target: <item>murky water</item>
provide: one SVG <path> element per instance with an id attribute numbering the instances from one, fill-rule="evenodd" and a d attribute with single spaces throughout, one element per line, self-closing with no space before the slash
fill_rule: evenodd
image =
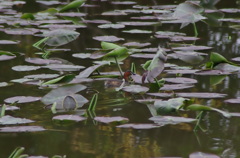
<path id="1" fill-rule="evenodd" d="M 240 157 L 240 133 L 239 129 L 240 126 L 238 117 L 226 118 L 219 114 L 214 112 L 207 112 L 202 122 L 205 132 L 201 131 L 193 132 L 194 124 L 187 124 L 167 125 L 162 127 L 151 129 L 116 128 L 116 124 L 105 124 L 93 121 L 89 116 L 87 120 L 78 123 L 66 124 L 52 120 L 53 115 L 50 109 L 44 109 L 44 105 L 41 101 L 16 105 L 21 109 L 20 110 L 7 112 L 11 116 L 31 119 L 37 121 L 30 125 L 37 125 L 48 129 L 42 132 L 10 133 L 0 133 L 0 157 L 4 158 L 9 156 L 16 147 L 21 146 L 26 148 L 24 153 L 31 155 L 53 156 L 54 155 L 65 155 L 70 158 L 80 158 L 78 157 L 91 158 L 95 157 L 102 158 L 139 158 L 162 157 L 186 157 L 195 152 L 200 152 L 218 155 L 221 157 L 231 158 Z M 67 45 L 60 47 L 72 50 L 67 52 L 54 53 L 51 57 L 59 57 L 77 65 L 92 66 L 92 60 L 88 59 L 80 59 L 72 57 L 72 53 L 89 53 L 94 52 L 88 48 L 100 48 L 100 42 L 92 38 L 96 36 L 113 35 L 126 39 L 118 43 L 135 42 L 143 43 L 148 42 L 152 44 L 148 48 L 157 48 L 158 45 L 167 46 L 167 40 L 154 38 L 152 34 L 133 34 L 123 33 L 122 30 L 138 29 L 155 31 L 172 31 L 183 32 L 190 36 L 194 35 L 192 24 L 180 30 L 179 31 L 180 24 L 167 24 L 151 26 L 127 26 L 122 29 L 101 29 L 97 27 L 100 24 L 89 23 L 85 29 L 77 29 L 80 34 L 79 38 L 75 41 Z M 144 96 L 122 92 L 117 92 L 113 89 L 104 86 L 105 80 L 99 80 L 97 81 L 82 83 L 90 89 L 94 89 L 100 92 L 97 107 L 95 112 L 97 116 L 120 116 L 128 118 L 130 123 L 153 123 L 147 119 L 152 116 L 147 106 L 136 102 L 135 99 L 141 99 L 148 96 Z M 13 66 L 22 65 L 32 65 L 23 60 L 28 57 L 40 57 L 34 53 L 37 51 L 31 45 L 41 38 L 30 35 L 10 35 L 0 31 L 0 40 L 17 40 L 21 42 L 16 45 L 0 45 L 1 50 L 22 53 L 12 60 L 0 61 L 0 82 L 8 82 L 31 74 L 52 73 L 57 73 L 59 72 L 47 69 L 42 69 L 34 71 L 18 72 L 11 69 Z M 239 104 L 228 104 L 223 101 L 227 99 L 239 97 L 240 93 L 239 74 L 229 75 L 219 84 L 214 86 L 210 84 L 213 76 L 183 75 L 186 77 L 197 79 L 198 83 L 191 89 L 176 91 L 179 92 L 211 92 L 228 94 L 226 98 L 220 99 L 195 99 L 195 103 L 203 104 L 231 112 L 239 112 Z M 229 28 L 226 23 L 220 27 L 209 27 L 202 22 L 197 22 L 200 40 L 196 41 L 195 45 L 200 45 L 213 47 L 213 49 L 202 51 L 204 53 L 217 52 L 229 59 L 239 56 L 239 30 Z M 119 5 L 111 4 L 110 1 L 87 1 L 87 4 L 98 5 L 97 7 L 82 7 L 80 11 L 86 13 L 85 20 L 94 20 L 98 19 L 111 21 L 112 23 L 116 23 L 120 21 L 128 21 L 133 17 L 144 16 L 138 13 L 133 13 L 128 15 L 114 16 L 104 16 L 100 13 L 117 9 L 121 10 L 126 9 L 133 9 L 133 6 L 148 6 L 169 4 L 179 4 L 172 1 L 154 1 L 144 0 L 138 1 L 133 5 Z M 16 83 L 13 85 L 0 88 L 0 103 L 2 104 L 6 98 L 17 96 L 43 96 L 48 93 L 51 89 L 40 89 L 35 85 L 31 85 Z M 47 9 L 49 6 L 43 5 L 34 1 L 26 1 L 25 5 L 13 8 L 19 12 L 34 12 Z M 122 67 L 123 70 L 129 70 L 132 62 L 136 64 L 138 69 L 147 60 L 138 58 L 128 58 Z M 231 0 L 225 1 L 222 0 L 215 8 L 234 8 L 239 7 L 238 1 Z M 86 90 L 80 93 L 85 97 L 90 100 L 93 94 L 91 91 Z M 117 71 L 117 67 L 113 66 L 103 68 L 102 71 Z M 225 17 L 239 17 L 239 13 L 225 13 Z M 175 60 L 168 61 L 183 66 L 187 66 L 188 64 Z M 78 112 L 66 112 L 62 114 L 75 114 Z M 164 73 L 163 76 L 176 76 Z M 81 109 L 87 109 L 87 104 Z M 137 71 L 142 74 L 142 69 Z M 156 20 L 144 20 L 147 21 L 158 21 Z M 80 72 L 72 72 L 77 74 Z"/>

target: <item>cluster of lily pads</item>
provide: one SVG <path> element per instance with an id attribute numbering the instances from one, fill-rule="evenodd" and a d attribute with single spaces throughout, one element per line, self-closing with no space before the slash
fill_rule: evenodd
<path id="1" fill-rule="evenodd" d="M 23 78 L 11 80 L 11 83 L 16 83 L 36 85 L 40 88 L 54 88 L 43 97 L 21 96 L 10 97 L 3 101 L 7 104 L 18 104 L 40 100 L 46 107 L 50 108 L 54 114 L 64 111 L 75 110 L 80 110 L 83 115 L 87 113 L 81 110 L 84 104 L 89 102 L 86 98 L 78 93 L 88 88 L 86 86 L 78 83 L 90 82 L 94 82 L 95 79 L 104 78 L 108 80 L 117 80 L 121 82 L 125 71 L 122 70 L 122 65 L 128 58 L 143 58 L 148 60 L 140 65 L 136 65 L 133 62 L 129 68 L 135 75 L 131 75 L 132 81 L 124 81 L 114 90 L 128 92 L 140 96 L 153 96 L 153 99 L 137 99 L 136 101 L 147 105 L 153 117 L 149 118 L 154 124 L 123 124 L 116 127 L 143 129 L 155 128 L 170 124 L 197 122 L 198 127 L 204 111 L 214 111 L 219 113 L 228 118 L 232 116 L 239 116 L 239 113 L 231 113 L 207 106 L 196 104 L 192 98 L 204 98 L 208 99 L 219 98 L 224 98 L 226 94 L 202 92 L 178 92 L 179 90 L 192 88 L 198 81 L 192 78 L 181 77 L 186 74 L 199 75 L 212 75 L 220 77 L 212 84 L 217 84 L 227 76 L 240 71 L 240 66 L 229 61 L 221 55 L 213 52 L 209 55 L 205 53 L 198 52 L 213 49 L 211 47 L 195 45 L 194 43 L 188 44 L 184 43 L 198 40 L 198 31 L 195 23 L 199 21 L 205 21 L 209 26 L 211 21 L 216 25 L 227 20 L 222 18 L 223 12 L 228 12 L 225 10 L 204 10 L 204 3 L 199 3 L 191 1 L 187 1 L 178 5 L 146 7 L 135 5 L 135 2 L 112 2 L 110 3 L 120 5 L 129 4 L 133 5 L 133 9 L 123 10 L 115 10 L 102 13 L 101 16 L 114 16 L 118 15 L 122 16 L 137 13 L 144 14 L 144 16 L 131 18 L 139 21 L 126 21 L 114 23 L 103 20 L 85 20 L 86 13 L 76 12 L 68 12 L 82 7 L 95 7 L 94 5 L 84 4 L 86 0 L 76 0 L 69 4 L 63 5 L 58 8 L 51 8 L 41 12 L 20 14 L 6 16 L 2 16 L 1 23 L 9 27 L 0 29 L 7 34 L 40 36 L 42 38 L 33 45 L 39 52 L 34 53 L 40 57 L 26 57 L 25 60 L 29 65 L 20 65 L 12 67 L 12 70 L 21 72 L 30 71 L 41 69 L 48 69 L 59 72 L 52 74 L 41 74 L 24 76 Z M 181 23 L 181 28 L 193 23 L 195 36 L 191 37 L 182 32 L 160 31 L 152 32 L 152 31 L 136 29 L 121 31 L 124 33 L 153 35 L 154 38 L 164 40 L 168 43 L 168 47 L 161 45 L 157 48 L 148 48 L 152 44 L 148 42 L 143 43 L 133 42 L 122 43 L 124 38 L 113 36 L 96 36 L 92 39 L 99 41 L 99 49 L 91 49 L 92 53 L 73 53 L 72 56 L 76 58 L 89 59 L 93 60 L 92 66 L 87 67 L 80 65 L 75 65 L 63 59 L 55 58 L 51 57 L 55 51 L 68 51 L 68 49 L 56 49 L 77 39 L 80 34 L 76 29 L 85 29 L 89 23 L 101 24 L 97 28 L 104 29 L 116 29 L 131 26 L 137 27 L 142 26 L 154 26 L 162 24 L 177 23 Z M 14 110 L 19 108 L 17 106 L 1 105 L 1 112 L 0 125 L 6 125 L 32 123 L 32 120 L 21 118 L 16 118 L 5 114 L 5 110 Z M 1 127 L 0 132 L 14 132 L 41 131 L 46 130 L 42 127 L 38 126 L 12 126 L 8 127 Z M 93 119 L 97 121 L 105 123 L 118 122 L 125 123 L 129 121 L 127 118 L 119 117 L 96 117 L 94 113 Z M 86 119 L 86 116 L 72 115 L 58 115 L 53 117 L 53 120 L 66 120 L 81 121 Z M 198 111 L 199 113 L 196 118 L 178 117 L 170 115 L 181 111 Z M 1 51 L 0 60 L 10 60 L 21 55 L 21 54 L 5 51 Z M 97 105 L 98 95 L 97 89 L 94 94 L 89 104 L 88 111 L 94 111 Z M 1 2 L 1 9 L 10 11 L 10 7 L 25 3 L 20 1 L 14 2 Z M 191 65 L 182 67 L 168 62 L 175 60 L 179 60 Z M 114 67 L 119 71 L 115 72 L 100 72 L 103 67 Z M 0 40 L 0 44 L 16 44 L 21 43 L 21 41 Z M 11 86 L 11 84 L 6 82 L 1 82 L 0 87 Z M 239 99 L 225 100 L 230 103 L 238 103 Z M 212 18 L 215 12 L 218 16 L 222 20 Z M 152 22 L 147 22 L 143 20 L 156 20 Z M 192 64 L 196 68 L 192 70 Z M 172 75 L 177 77 L 167 77 Z M 80 74 L 76 74 L 79 70 Z M 45 2 L 38 2 L 45 4 Z"/>

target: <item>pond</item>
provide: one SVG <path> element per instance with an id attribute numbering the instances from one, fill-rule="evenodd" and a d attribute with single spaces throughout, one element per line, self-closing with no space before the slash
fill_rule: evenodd
<path id="1" fill-rule="evenodd" d="M 240 1 L 232 0 L 225 1 L 215 0 L 204 1 L 142 0 L 125 1 L 95 0 L 77 0 L 71 3 L 67 1 L 47 1 L 43 0 L 21 1 L 8 1 L 0 0 L 0 106 L 0 157 L 9 157 L 15 149 L 25 149 L 20 153 L 35 157 L 47 157 L 90 158 L 94 157 L 103 158 L 115 158 L 192 157 L 218 157 L 231 158 L 240 157 L 239 104 L 240 89 L 239 29 Z"/>

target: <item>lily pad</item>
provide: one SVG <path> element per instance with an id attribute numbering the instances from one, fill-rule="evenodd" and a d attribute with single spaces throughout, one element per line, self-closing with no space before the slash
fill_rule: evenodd
<path id="1" fill-rule="evenodd" d="M 185 98 L 180 97 L 178 98 L 174 98 L 164 101 L 166 100 L 161 101 L 163 100 L 156 101 L 154 102 L 154 106 L 157 110 L 159 113 L 164 112 L 173 112 L 179 110 L 184 103 L 184 101 L 189 100 Z"/>
<path id="2" fill-rule="evenodd" d="M 141 129 L 147 129 L 158 128 L 159 126 L 160 125 L 152 124 L 124 124 L 122 125 L 117 126 L 115 127 L 122 128 L 126 128 Z"/>
<path id="3" fill-rule="evenodd" d="M 118 116 L 114 117 L 96 117 L 93 119 L 99 122 L 106 123 L 106 124 L 114 122 L 119 122 L 124 123 L 122 122 L 127 122 L 130 120 L 128 118 L 120 117 L 121 116 Z"/>
<path id="4" fill-rule="evenodd" d="M 130 21 L 128 22 L 119 22 L 119 24 L 121 24 L 131 26 L 149 26 L 158 24 L 158 22 L 146 22 L 136 21 L 134 22 Z"/>
<path id="5" fill-rule="evenodd" d="M 182 117 L 170 116 L 155 116 L 148 119 L 155 122 L 153 123 L 155 123 L 161 126 L 167 125 L 171 124 L 169 125 L 173 125 L 181 123 L 191 123 L 197 121 L 197 119 L 189 118 Z"/>
<path id="6" fill-rule="evenodd" d="M 47 130 L 40 126 L 12 126 L 10 127 L 2 127 L 0 128 L 0 132 L 15 132 L 13 133 L 18 132 L 36 132 L 43 131 Z"/>
<path id="7" fill-rule="evenodd" d="M 99 41 L 111 42 L 115 42 L 120 41 L 125 39 L 114 36 L 96 36 L 92 38 Z"/>
<path id="8" fill-rule="evenodd" d="M 2 55 L 0 55 L 0 61 L 10 60 L 16 58 L 16 56 Z"/>
<path id="9" fill-rule="evenodd" d="M 170 91 L 174 90 L 178 90 L 191 88 L 195 86 L 191 84 L 164 84 L 163 87 L 160 88 L 160 90 Z"/>
<path id="10" fill-rule="evenodd" d="M 0 125 L 7 125 L 22 124 L 31 123 L 35 121 L 33 121 L 28 119 L 22 118 L 18 118 L 7 115 L 6 115 L 2 117 L 0 117 Z"/>
<path id="11" fill-rule="evenodd" d="M 62 64 L 63 62 L 59 60 L 52 59 L 48 59 L 36 58 L 26 58 L 25 60 L 26 62 L 40 65 L 56 64 Z"/>
<path id="12" fill-rule="evenodd" d="M 51 65 L 43 66 L 42 67 L 42 68 L 46 68 L 57 71 L 79 71 L 81 69 L 86 68 L 84 66 L 74 65 L 60 64 L 49 64 Z"/>
<path id="13" fill-rule="evenodd" d="M 205 99 L 210 98 L 208 99 L 215 98 L 223 98 L 227 96 L 227 94 L 216 93 L 212 93 L 198 92 L 194 92 L 190 93 L 177 93 L 175 94 L 179 97 L 194 98 L 207 98 Z"/>
<path id="14" fill-rule="evenodd" d="M 229 103 L 238 104 L 240 103 L 240 98 L 237 98 L 233 99 L 228 99 L 223 102 Z"/>
<path id="15" fill-rule="evenodd" d="M 6 82 L 0 82 L 0 87 L 5 87 L 11 85 Z"/>
<path id="16" fill-rule="evenodd" d="M 132 30 L 123 30 L 122 32 L 126 33 L 137 34 L 151 34 L 152 32 L 153 31 L 144 30 L 134 29 Z"/>
<path id="17" fill-rule="evenodd" d="M 201 71 L 197 71 L 196 70 L 195 75 L 205 75 L 203 76 L 210 75 L 228 75 L 231 73 L 229 72 L 228 72 L 220 70 L 199 70 Z"/>
<path id="18" fill-rule="evenodd" d="M 144 93 L 148 91 L 149 89 L 150 88 L 138 85 L 129 85 L 131 86 L 126 86 L 121 89 L 124 91 L 134 93 Z"/>
<path id="19" fill-rule="evenodd" d="M 4 102 L 9 103 L 16 103 L 14 102 L 21 103 L 26 103 L 38 101 L 42 98 L 41 97 L 37 97 L 27 96 L 17 96 L 9 98 L 8 98 L 4 100 Z"/>
<path id="20" fill-rule="evenodd" d="M 44 79 L 48 79 L 55 78 L 59 76 L 59 74 L 36 74 L 34 75 L 28 75 L 23 77 L 26 79 L 35 79 L 39 80 Z"/>
<path id="21" fill-rule="evenodd" d="M 112 28 L 113 29 L 118 29 L 125 28 L 125 25 L 121 24 L 101 24 L 103 25 L 99 25 L 98 27 L 104 29 Z"/>
<path id="22" fill-rule="evenodd" d="M 59 116 L 55 116 L 51 119 L 55 120 L 66 121 L 72 121 L 79 122 L 85 120 L 87 119 L 84 117 L 83 117 L 76 115 L 57 115 Z"/>
<path id="23" fill-rule="evenodd" d="M 0 45 L 5 44 L 3 45 L 7 44 L 5 45 L 10 44 L 19 44 L 21 42 L 19 41 L 6 40 L 0 40 Z"/>
<path id="24" fill-rule="evenodd" d="M 177 77 L 175 78 L 162 78 L 167 82 L 175 83 L 184 84 L 194 84 L 198 82 L 196 79 L 181 77 Z"/>
<path id="25" fill-rule="evenodd" d="M 88 53 L 76 53 L 71 55 L 74 56 L 72 57 L 84 59 L 89 58 L 90 58 L 92 54 Z"/>
<path id="26" fill-rule="evenodd" d="M 37 70 L 41 68 L 40 66 L 31 66 L 23 65 L 20 65 L 12 67 L 13 70 L 18 71 L 30 71 Z"/>

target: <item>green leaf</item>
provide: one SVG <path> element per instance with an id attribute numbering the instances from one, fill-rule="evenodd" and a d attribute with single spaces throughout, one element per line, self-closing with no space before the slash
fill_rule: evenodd
<path id="1" fill-rule="evenodd" d="M 6 104 L 2 105 L 0 109 L 1 111 L 0 110 L 1 114 L 0 112 L 0 118 L 4 116 L 5 114 L 6 109 L 6 105 L 4 105 Z"/>
<path id="2" fill-rule="evenodd" d="M 214 86 L 221 83 L 227 76 L 228 75 L 220 75 L 216 76 L 210 76 L 210 85 L 213 86 Z"/>
<path id="3" fill-rule="evenodd" d="M 115 49 L 120 47 L 122 47 L 118 45 L 113 43 L 107 42 L 102 41 L 101 44 L 102 49 L 107 49 L 105 50 L 111 49 Z"/>
<path id="4" fill-rule="evenodd" d="M 71 74 L 67 74 L 69 75 L 66 75 L 53 79 L 43 83 L 42 85 L 56 84 L 61 83 L 67 83 L 74 79 L 75 75 Z"/>
<path id="5" fill-rule="evenodd" d="M 147 70 L 152 61 L 153 60 L 149 60 L 145 62 L 142 66 L 144 70 Z"/>
<path id="6" fill-rule="evenodd" d="M 214 108 L 211 107 L 198 104 L 191 104 L 193 105 L 189 105 L 187 108 L 187 109 L 195 111 L 215 111 L 223 115 L 224 117 L 229 118 L 231 117 L 231 114 L 227 112 Z"/>
<path id="7" fill-rule="evenodd" d="M 16 55 L 12 53 L 7 51 L 0 51 L 0 55 L 6 55 L 10 56 L 14 56 Z"/>
<path id="8" fill-rule="evenodd" d="M 119 47 L 117 48 L 116 48 L 105 55 L 103 56 L 103 60 L 110 61 L 115 61 L 115 57 L 117 61 L 122 61 L 128 57 L 129 56 L 128 49 L 125 47 Z"/>
<path id="9" fill-rule="evenodd" d="M 19 158 L 19 157 L 25 149 L 24 147 L 17 147 L 11 154 L 8 158 Z"/>
<path id="10" fill-rule="evenodd" d="M 21 19 L 34 20 L 35 18 L 33 14 L 31 13 L 24 13 L 21 17 Z"/>
<path id="11" fill-rule="evenodd" d="M 220 63 L 229 63 L 229 61 L 224 57 L 218 53 L 212 52 L 210 55 L 210 61 L 213 62 L 214 66 L 215 66 Z"/>
<path id="12" fill-rule="evenodd" d="M 88 110 L 91 111 L 95 111 L 95 109 L 98 99 L 98 93 L 95 93 L 92 98 L 89 105 Z"/>
<path id="13" fill-rule="evenodd" d="M 73 1 L 70 3 L 66 5 L 62 8 L 58 11 L 61 12 L 67 11 L 71 9 L 77 9 L 81 6 L 87 1 L 85 0 L 77 0 Z"/>

